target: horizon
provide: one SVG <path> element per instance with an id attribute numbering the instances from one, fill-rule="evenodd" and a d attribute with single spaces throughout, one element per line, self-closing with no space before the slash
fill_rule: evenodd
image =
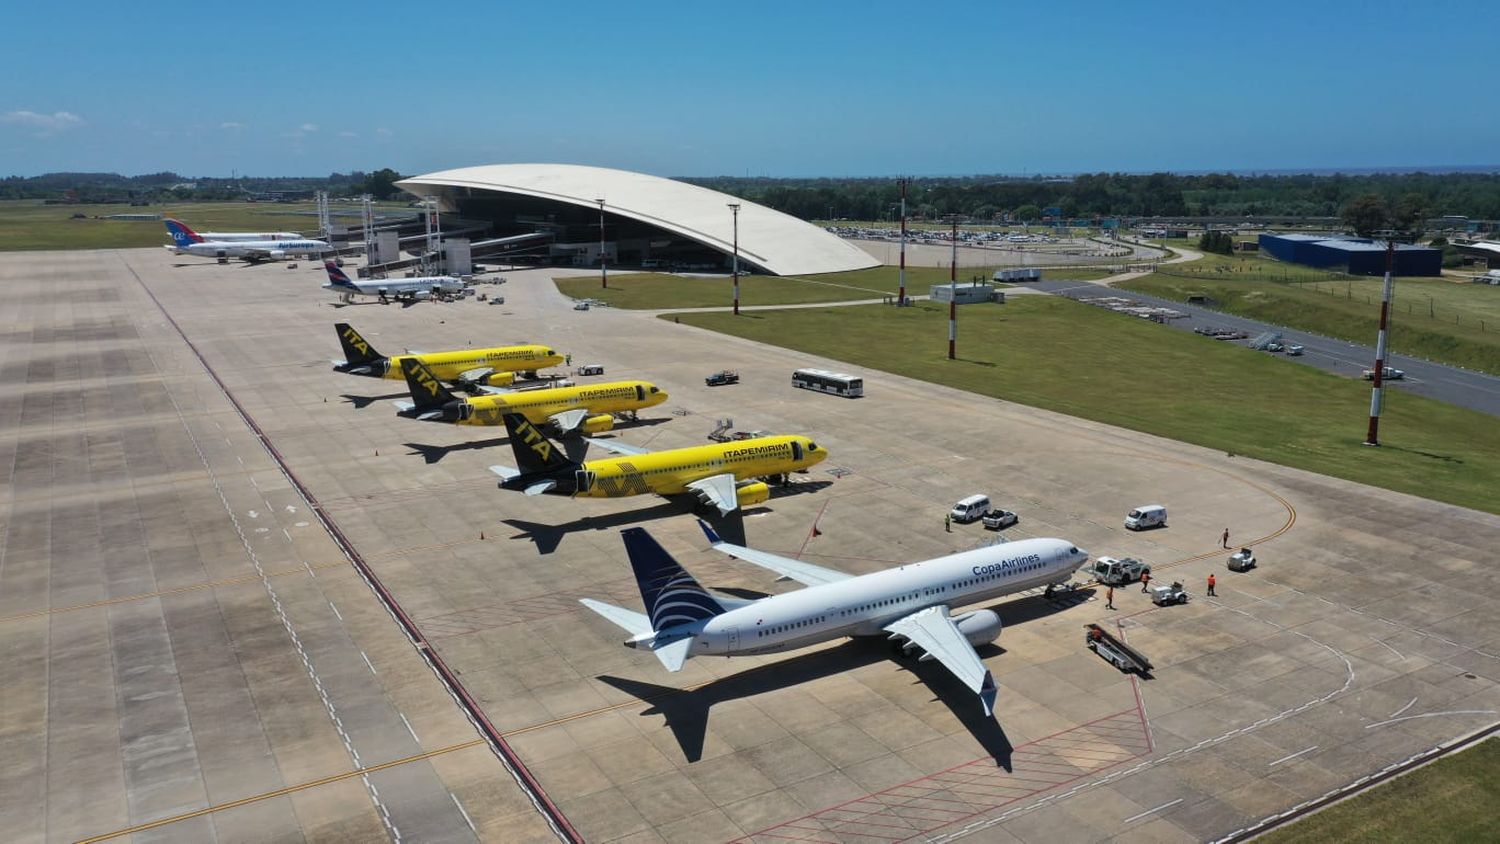
<path id="1" fill-rule="evenodd" d="M 0 161 L 23 178 L 53 172 L 320 173 L 389 168 L 412 174 L 494 162 L 564 162 L 695 178 L 880 178 L 880 174 L 969 174 L 1406 172 L 1495 168 L 1500 119 L 1479 90 L 1488 78 L 1496 10 L 1337 2 L 1311 5 L 1272 0 L 1247 13 L 1170 0 L 1141 9 L 1088 0 L 1062 8 L 1006 8 L 962 0 L 933 13 L 885 2 L 703 9 L 680 1 L 627 9 L 587 0 L 572 8 L 580 25 L 561 29 L 552 10 L 530 6 L 504 10 L 470 0 L 448 3 L 429 23 L 497 33 L 493 44 L 466 36 L 406 46 L 395 23 L 410 10 L 392 2 L 336 3 L 326 12 L 338 35 L 310 49 L 304 35 L 289 36 L 282 17 L 220 8 L 166 16 L 141 15 L 131 8 L 85 0 L 60 47 L 54 13 L 32 6 L 13 13 L 6 74 L 0 77 Z M 217 28 L 229 33 L 249 58 L 225 61 L 222 39 L 202 37 Z M 1442 165 L 1390 165 L 1394 161 L 1450 162 Z"/>

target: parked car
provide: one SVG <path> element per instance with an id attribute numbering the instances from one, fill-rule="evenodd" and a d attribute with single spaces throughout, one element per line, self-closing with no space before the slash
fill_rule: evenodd
<path id="1" fill-rule="evenodd" d="M 573 309 L 579 311 L 586 311 L 590 309 L 590 303 L 586 301 L 580 301 L 575 304 Z"/>
<path id="2" fill-rule="evenodd" d="M 1148 505 L 1132 509 L 1124 519 L 1124 526 L 1128 529 L 1136 531 L 1157 527 L 1165 527 L 1167 523 L 1167 509 L 1162 505 Z"/>
<path id="3" fill-rule="evenodd" d="M 739 382 L 739 376 L 736 371 L 728 370 L 723 370 L 706 377 L 705 380 L 706 386 L 714 386 L 736 384 Z"/>
<path id="4" fill-rule="evenodd" d="M 1304 354 L 1304 346 L 1297 344 L 1291 344 L 1287 346 L 1286 345 L 1285 354 L 1289 356 L 1300 356 Z"/>
<path id="5" fill-rule="evenodd" d="M 1383 380 L 1403 380 L 1405 374 L 1403 370 L 1397 369 L 1392 367 L 1386 366 L 1383 372 Z M 1365 380 L 1373 380 L 1375 372 L 1373 369 L 1367 369 L 1362 371 L 1362 378 Z"/>
<path id="6" fill-rule="evenodd" d="M 970 523 L 980 519 L 990 508 L 990 500 L 986 494 L 976 494 L 967 497 L 956 503 L 949 513 L 952 520 L 961 524 Z"/>
<path id="7" fill-rule="evenodd" d="M 986 511 L 982 517 L 983 526 L 988 529 L 995 530 L 1002 530 L 1018 524 L 1019 516 L 1013 512 L 997 508 Z"/>

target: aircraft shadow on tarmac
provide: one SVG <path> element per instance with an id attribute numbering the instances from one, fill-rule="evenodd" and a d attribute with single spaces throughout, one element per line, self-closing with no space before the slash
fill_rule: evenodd
<path id="1" fill-rule="evenodd" d="M 553 554 L 567 534 L 588 531 L 612 529 L 679 515 L 693 514 L 708 521 L 722 537 L 734 544 L 745 544 L 744 516 L 738 511 L 722 517 L 703 513 L 691 499 L 673 498 L 649 507 L 601 516 L 586 516 L 566 523 L 551 525 L 515 519 L 502 519 L 501 522 L 522 531 L 511 538 L 532 540 L 541 555 Z M 623 562 L 625 556 L 622 546 L 620 556 Z"/>
<path id="2" fill-rule="evenodd" d="M 886 661 L 914 674 L 913 683 L 927 684 L 999 766 L 1010 772 L 1013 747 L 998 720 L 984 716 L 978 698 L 937 662 L 921 662 L 914 656 L 893 659 L 891 648 L 881 639 L 849 640 L 835 647 L 765 665 L 685 691 L 652 683 L 603 675 L 597 679 L 650 705 L 639 713 L 643 717 L 662 715 L 689 764 L 701 760 L 710 710 L 717 704 L 760 695 Z M 991 644 L 978 649 L 983 658 L 1005 652 Z"/>
<path id="3" fill-rule="evenodd" d="M 371 396 L 365 396 L 350 394 L 340 394 L 341 398 L 352 404 L 358 409 L 362 409 L 378 401 L 389 400 L 410 399 L 410 391 L 402 391 L 397 393 Z"/>

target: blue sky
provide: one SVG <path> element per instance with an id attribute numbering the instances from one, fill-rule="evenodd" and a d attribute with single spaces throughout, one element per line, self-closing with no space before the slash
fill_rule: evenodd
<path id="1" fill-rule="evenodd" d="M 485 3 L 186 4 L 174 8 L 86 2 L 12 5 L 0 60 L 0 176 L 61 170 L 296 175 L 391 167 L 407 173 L 494 162 L 552 161 L 618 167 L 666 175 L 854 175 L 1305 168 L 1500 164 L 1500 96 L 1496 92 L 1500 4 L 1432 2 L 1095 3 L 905 2 Z"/>

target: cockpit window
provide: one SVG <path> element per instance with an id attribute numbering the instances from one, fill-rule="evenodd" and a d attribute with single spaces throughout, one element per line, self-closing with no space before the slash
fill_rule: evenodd
<path id="1" fill-rule="evenodd" d="M 650 393 L 654 394 L 659 393 L 659 388 L 655 386 L 651 386 L 653 387 L 650 387 Z"/>
<path id="2" fill-rule="evenodd" d="M 809 441 L 808 446 L 808 451 L 815 451 L 819 449 L 815 442 Z"/>
<path id="3" fill-rule="evenodd" d="M 1070 554 L 1077 554 L 1079 550 L 1076 546 L 1072 546 L 1074 547 L 1070 547 Z"/>

